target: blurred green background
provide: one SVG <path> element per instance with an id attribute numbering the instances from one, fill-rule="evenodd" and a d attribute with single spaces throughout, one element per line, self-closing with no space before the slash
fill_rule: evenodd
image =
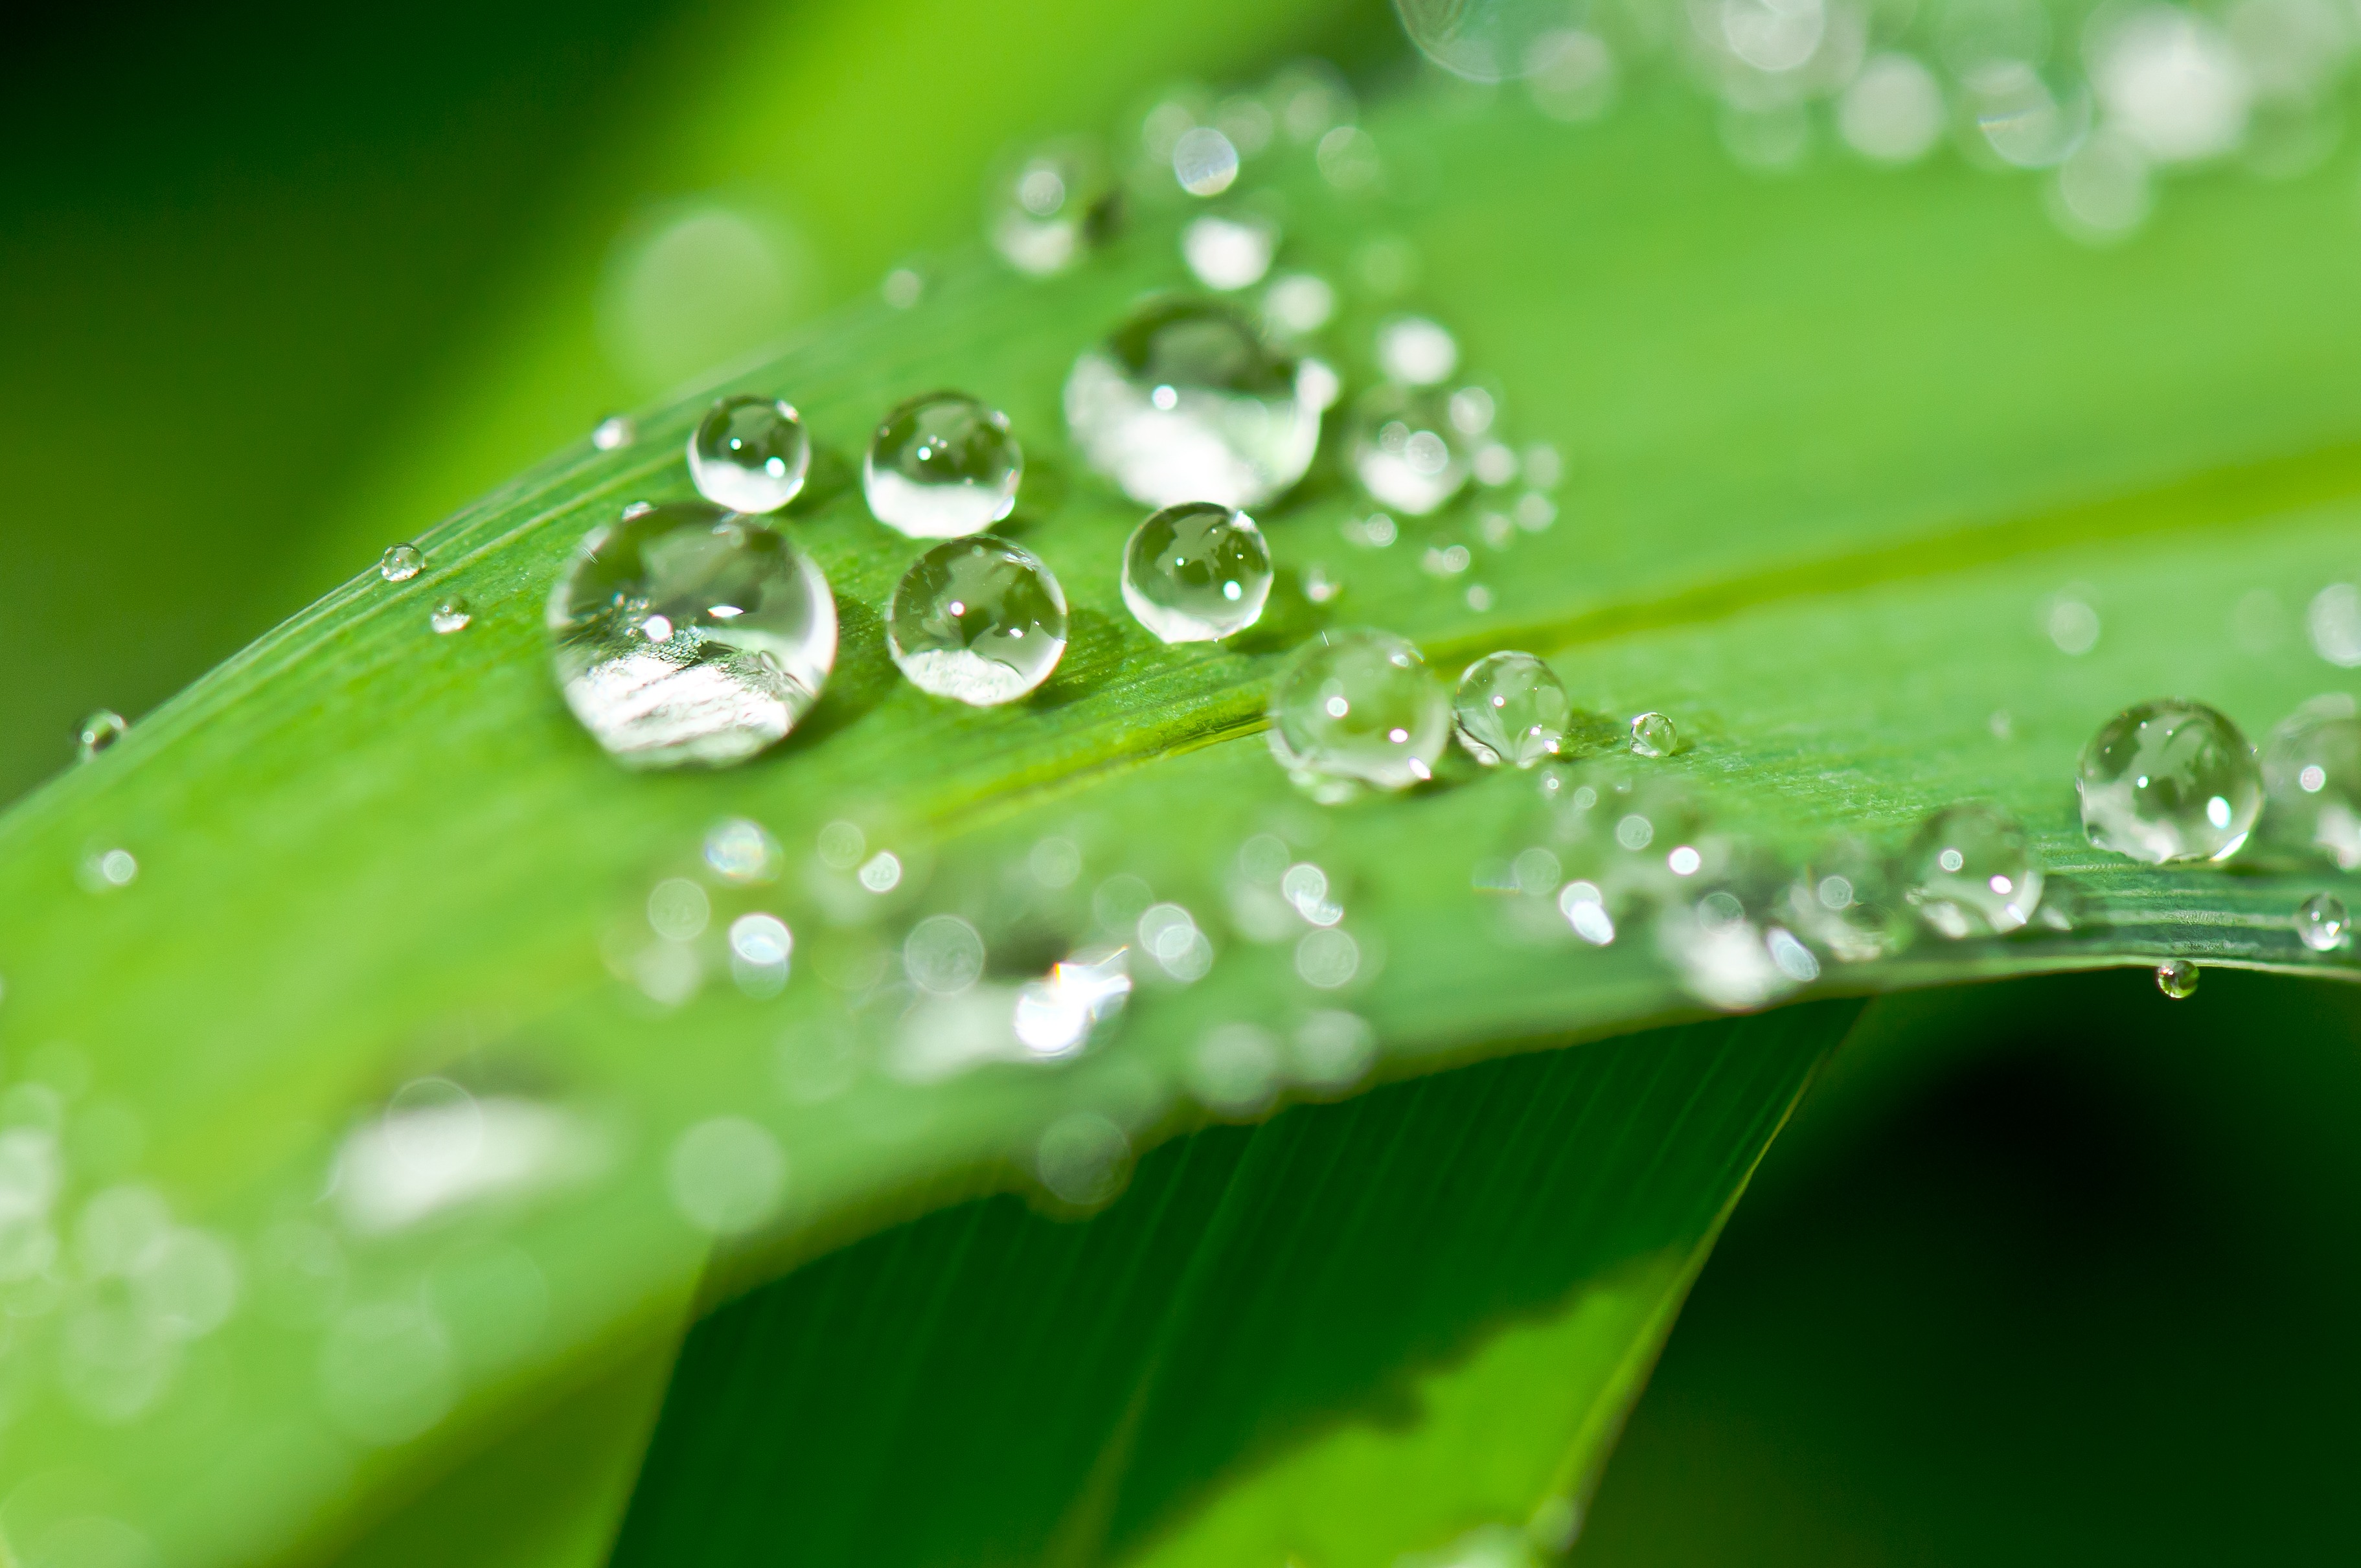
<path id="1" fill-rule="evenodd" d="M 71 760 L 74 725 L 102 704 L 136 717 L 377 554 L 620 409 L 874 286 L 885 269 L 967 240 L 985 168 L 1016 138 L 1107 122 L 1171 76 L 1247 77 L 1302 51 L 1339 60 L 1369 92 L 1411 68 L 1388 9 L 1368 0 L 1156 8 L 1064 0 L 1011 9 L 961 6 L 429 0 L 394 15 L 274 4 L 214 16 L 151 4 L 40 15 L 8 51 L 14 134 L 0 144 L 0 474 L 16 521 L 0 536 L 18 673 L 0 688 L 0 797 L 14 797 Z M 2222 973 L 2180 1007 L 2136 974 L 2064 979 L 1887 1003 L 1778 1146 L 1708 1271 L 1612 1464 L 1577 1557 L 1597 1563 L 2158 1562 L 2349 1557 L 2361 1535 L 2339 1486 L 2356 1470 L 2361 1292 L 2361 1030 L 2354 999 L 2321 987 Z M 637 246 L 686 214 L 710 215 L 750 313 L 680 331 L 686 359 L 642 353 L 614 323 Z"/>

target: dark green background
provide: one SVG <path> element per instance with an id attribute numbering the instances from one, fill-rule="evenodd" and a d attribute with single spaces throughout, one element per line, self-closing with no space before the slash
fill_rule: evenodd
<path id="1" fill-rule="evenodd" d="M 2056 980 L 1882 1004 L 1883 1029 L 1850 1052 L 1778 1146 L 1707 1273 L 1608 1475 L 1577 1558 L 1594 1563 L 2169 1562 L 2350 1558 L 2361 1288 L 2361 1036 L 2353 998 L 2320 986 L 2219 973 L 2186 1005 L 2167 1004 L 2141 974 Z M 68 763 L 75 721 L 100 704 L 139 714 L 335 580 L 303 547 L 360 462 L 373 461 L 492 310 L 586 151 L 629 134 L 652 53 L 713 14 L 609 0 L 432 0 L 371 16 L 284 3 L 212 16 L 159 5 L 52 12 L 30 23 L 7 51 L 11 130 L 0 148 L 0 488 L 14 514 L 0 548 L 15 664 L 0 690 L 0 798 Z M 1327 46 L 1379 77 L 1396 48 L 1372 7 L 1335 23 Z"/>

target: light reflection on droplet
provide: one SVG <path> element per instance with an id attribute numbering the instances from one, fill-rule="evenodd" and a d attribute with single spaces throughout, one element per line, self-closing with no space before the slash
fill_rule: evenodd
<path id="1" fill-rule="evenodd" d="M 1020 988 L 1012 1008 L 1011 1028 L 1018 1043 L 1033 1057 L 1058 1060 L 1083 1050 L 1097 1027 L 1122 1008 L 1132 989 L 1125 949 L 1100 948 L 1081 951 L 1053 966 L 1046 976 Z"/>
<path id="2" fill-rule="evenodd" d="M 703 846 L 704 860 L 714 873 L 730 883 L 744 886 L 762 885 L 776 880 L 782 853 L 776 841 L 762 825 L 747 818 L 732 817 L 716 824 L 707 834 Z"/>

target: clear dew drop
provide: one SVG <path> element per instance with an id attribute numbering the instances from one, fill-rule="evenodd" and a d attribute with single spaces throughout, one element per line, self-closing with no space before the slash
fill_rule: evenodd
<path id="1" fill-rule="evenodd" d="M 772 528 L 701 502 L 681 502 L 635 511 L 588 536 L 554 588 L 546 611 L 556 677 L 576 717 L 608 752 L 630 766 L 724 765 L 752 756 L 787 735 L 817 701 L 834 663 L 838 635 L 834 600 L 824 576 L 801 549 Z"/>
<path id="2" fill-rule="evenodd" d="M 1106 160 L 1097 147 L 1086 139 L 1067 139 L 1042 146 L 1025 158 L 994 184 L 986 222 L 990 241 L 1006 262 L 1019 271 L 1036 277 L 1052 276 L 1074 266 L 1114 225 L 1116 207 Z"/>
<path id="3" fill-rule="evenodd" d="M 2347 906 L 2334 894 L 2321 892 L 2307 898 L 2295 912 L 2294 923 L 2298 935 L 2307 948 L 2319 952 L 2334 951 L 2347 941 L 2351 927 Z"/>
<path id="4" fill-rule="evenodd" d="M 1885 861 L 1863 842 L 1847 837 L 1826 844 L 1796 875 L 1785 895 L 1786 916 L 1801 933 L 1842 962 L 1861 962 L 1886 957 L 1906 946 L 1913 933 L 1906 906 Z"/>
<path id="5" fill-rule="evenodd" d="M 399 543 L 388 548 L 379 560 L 378 570 L 382 580 L 397 584 L 409 581 L 418 576 L 426 564 L 424 554 L 416 545 L 409 543 Z"/>
<path id="6" fill-rule="evenodd" d="M 1462 674 L 1453 702 L 1455 733 L 1461 746 L 1488 767 L 1504 762 L 1528 769 L 1562 751 L 1572 722 L 1572 705 L 1563 683 L 1546 663 L 1530 653 L 1500 650 L 1474 662 Z"/>
<path id="7" fill-rule="evenodd" d="M 2193 995 L 2198 989 L 2200 975 L 2199 968 L 2190 960 L 2176 959 L 2159 964 L 2154 971 L 2156 982 L 2162 994 L 2170 999 L 2182 1000 Z"/>
<path id="8" fill-rule="evenodd" d="M 1311 464 L 1334 376 L 1316 361 L 1293 359 L 1268 347 L 1246 316 L 1225 303 L 1203 299 L 1173 298 L 1152 302 L 1129 316 L 1104 343 L 1079 356 L 1063 391 L 1064 412 L 1071 432 L 1091 466 L 1135 499 L 1152 507 L 1203 499 L 1241 507 L 1257 504 L 1295 485 Z"/>
<path id="9" fill-rule="evenodd" d="M 2075 778 L 2085 831 L 2092 844 L 2152 864 L 2228 859 L 2245 844 L 2263 803 L 2263 778 L 2253 747 L 2228 717 L 2202 704 L 2177 698 L 2138 704 L 2114 717 L 2085 744 Z"/>
<path id="10" fill-rule="evenodd" d="M 84 719 L 78 731 L 78 755 L 81 762 L 90 762 L 122 740 L 127 732 L 128 723 L 122 716 L 110 709 L 100 708 Z"/>
<path id="11" fill-rule="evenodd" d="M 1252 517 L 1222 504 L 1200 501 L 1168 507 L 1150 514 L 1133 532 L 1125 551 L 1120 587 L 1126 603 L 1143 626 L 1166 643 L 1218 641 L 1253 626 L 1263 611 L 1274 579 L 1268 545 Z"/>
<path id="12" fill-rule="evenodd" d="M 1240 170 L 1239 149 L 1219 127 L 1200 125 L 1184 131 L 1173 144 L 1171 159 L 1175 178 L 1185 192 L 1199 198 L 1220 195 L 1234 184 Z"/>
<path id="13" fill-rule="evenodd" d="M 2040 904 L 2045 875 L 2024 830 L 2015 820 L 1993 806 L 1971 803 L 1945 807 L 1929 816 L 1901 857 L 1897 869 L 1905 900 L 1938 933 L 1955 939 L 2012 932 L 2026 926 Z"/>
<path id="14" fill-rule="evenodd" d="M 2361 716 L 2350 696 L 2334 693 L 2305 703 L 2274 729 L 2264 748 L 2261 765 L 2273 833 L 2323 853 L 2344 870 L 2361 869 Z"/>
<path id="15" fill-rule="evenodd" d="M 943 543 L 926 553 L 906 573 L 893 594 L 885 625 L 889 653 L 906 677 L 924 692 L 979 707 L 999 705 L 1025 696 L 1049 678 L 1067 645 L 1068 607 L 1062 589 L 1049 567 L 1027 550 L 994 535 L 977 535 Z"/>
<path id="16" fill-rule="evenodd" d="M 1277 224 L 1256 214 L 1209 213 L 1194 220 L 1182 231 L 1181 254 L 1191 273 L 1206 287 L 1224 293 L 1246 289 L 1260 281 L 1269 269 L 1280 236 Z"/>
<path id="17" fill-rule="evenodd" d="M 430 627 L 437 635 L 449 635 L 466 630 L 473 621 L 473 613 L 469 601 L 463 596 L 454 594 L 442 598 L 434 607 L 429 615 Z"/>
<path id="18" fill-rule="evenodd" d="M 624 415 L 614 415 L 602 420 L 593 430 L 591 439 L 594 448 L 603 452 L 619 450 L 631 445 L 637 438 L 637 428 L 633 420 Z"/>
<path id="19" fill-rule="evenodd" d="M 1670 756 L 1678 749 L 1680 738 L 1675 722 L 1664 713 L 1650 711 L 1635 716 L 1630 725 L 1630 749 L 1634 755 L 1653 759 Z"/>
<path id="20" fill-rule="evenodd" d="M 691 434 L 687 445 L 688 466 L 697 491 L 714 504 L 743 513 L 770 513 L 785 507 L 802 490 L 811 460 L 808 438 L 797 411 L 785 400 L 752 395 L 738 395 L 717 400 Z"/>
<path id="21" fill-rule="evenodd" d="M 879 521 L 912 538 L 942 539 L 972 534 L 1007 516 L 1014 507 L 1023 473 L 1023 454 L 1005 415 L 970 396 L 940 391 L 909 400 L 893 411 L 874 433 L 863 460 L 862 485 L 870 509 Z"/>
<path id="22" fill-rule="evenodd" d="M 1417 316 L 1400 316 L 1383 323 L 1377 333 L 1376 354 L 1379 368 L 1389 380 L 1408 388 L 1428 388 L 1447 380 L 1458 367 L 1459 356 L 1458 344 L 1448 330 L 1432 319 Z"/>
<path id="23" fill-rule="evenodd" d="M 1424 516 L 1436 510 L 1464 488 L 1471 474 L 1471 444 L 1450 398 L 1438 390 L 1386 383 L 1371 389 L 1354 404 L 1350 438 L 1351 464 L 1362 488 L 1379 503 L 1412 516 Z"/>
<path id="24" fill-rule="evenodd" d="M 1322 801 L 1340 802 L 1364 786 L 1397 791 L 1428 779 L 1450 736 L 1450 701 L 1414 645 L 1395 634 L 1370 629 L 1344 629 L 1323 632 L 1298 652 L 1275 682 L 1268 706 L 1271 751 L 1295 782 Z"/>

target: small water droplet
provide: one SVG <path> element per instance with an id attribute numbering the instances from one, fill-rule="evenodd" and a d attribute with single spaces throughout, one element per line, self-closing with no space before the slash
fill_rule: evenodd
<path id="1" fill-rule="evenodd" d="M 1172 146 L 1171 161 L 1175 177 L 1183 190 L 1194 196 L 1212 197 L 1228 190 L 1237 178 L 1240 163 L 1239 151 L 1224 132 L 1211 126 L 1196 126 L 1181 133 Z"/>
<path id="2" fill-rule="evenodd" d="M 1168 298 L 1143 306 L 1100 345 L 1079 356 L 1063 392 L 1064 411 L 1071 432 L 1091 465 L 1134 499 L 1151 507 L 1209 499 L 1235 507 L 1255 505 L 1293 486 L 1307 470 L 1316 447 L 1324 400 L 1311 361 L 1299 361 L 1270 349 L 1246 317 L 1224 302 Z"/>
<path id="3" fill-rule="evenodd" d="M 1842 962 L 1863 962 L 1888 956 L 1906 946 L 1913 931 L 1904 902 L 1883 859 L 1859 839 L 1839 839 L 1823 847 L 1799 872 L 1785 894 L 1786 914 L 1799 930 Z M 1964 866 L 1965 856 L 1953 850 L 1938 851 L 1938 863 L 1954 872 Z"/>
<path id="4" fill-rule="evenodd" d="M 699 422 L 687 443 L 688 466 L 697 490 L 709 501 L 737 512 L 762 514 L 783 509 L 803 489 L 810 462 L 810 442 L 796 410 L 785 400 L 752 395 L 738 395 L 719 400 Z"/>
<path id="5" fill-rule="evenodd" d="M 2264 748 L 2261 765 L 2273 834 L 2323 852 L 2344 870 L 2361 869 L 2361 716 L 2352 696 L 2339 693 L 2307 701 L 2274 729 Z"/>
<path id="6" fill-rule="evenodd" d="M 553 589 L 546 614 L 556 677 L 575 715 L 609 752 L 631 766 L 721 765 L 744 760 L 784 738 L 815 704 L 834 663 L 838 631 L 833 596 L 816 565 L 793 543 L 771 528 L 698 501 L 648 509 L 594 532 L 584 542 Z"/>
<path id="7" fill-rule="evenodd" d="M 2349 583 L 2334 583 L 2321 589 L 2311 601 L 2307 612 L 2307 629 L 2315 652 L 2327 662 L 2341 668 L 2361 667 L 2361 587 Z"/>
<path id="8" fill-rule="evenodd" d="M 1630 750 L 1635 754 L 1646 758 L 1661 758 L 1672 755 L 1678 748 L 1680 740 L 1676 726 L 1670 718 L 1659 712 L 1651 711 L 1639 714 L 1631 720 Z"/>
<path id="9" fill-rule="evenodd" d="M 1307 273 L 1290 273 L 1276 279 L 1264 295 L 1263 311 L 1266 320 L 1280 332 L 1298 336 L 1311 334 L 1324 327 L 1335 313 L 1336 298 L 1334 287 L 1320 276 Z"/>
<path id="10" fill-rule="evenodd" d="M 1896 867 L 1905 899 L 1939 933 L 1953 939 L 2004 933 L 2023 927 L 2039 905 L 2045 877 L 2021 825 L 1993 806 L 1971 803 L 1945 807 L 1927 817 Z"/>
<path id="11" fill-rule="evenodd" d="M 925 287 L 925 277 L 915 269 L 905 267 L 891 269 L 881 282 L 881 295 L 890 308 L 906 311 L 914 308 L 923 297 Z"/>
<path id="12" fill-rule="evenodd" d="M 2101 633 L 2101 621 L 2097 610 L 2080 598 L 2062 596 L 2052 600 L 2046 610 L 2044 627 L 2052 642 L 2062 652 L 2073 657 L 2087 654 L 2097 645 Z"/>
<path id="13" fill-rule="evenodd" d="M 2154 971 L 2157 986 L 2167 998 L 2181 1000 L 2192 996 L 2198 988 L 2200 974 L 2198 967 L 2190 960 L 2176 959 L 2159 964 Z"/>
<path id="14" fill-rule="evenodd" d="M 600 451 L 612 451 L 630 446 L 637 438 L 636 423 L 629 416 L 614 415 L 602 420 L 594 429 L 591 438 L 594 448 Z"/>
<path id="15" fill-rule="evenodd" d="M 2298 908 L 2293 921 L 2299 936 L 2308 948 L 2323 952 L 2334 950 L 2345 943 L 2351 927 L 2349 914 L 2343 901 L 2332 894 L 2321 893 L 2307 898 Z"/>
<path id="16" fill-rule="evenodd" d="M 1051 674 L 1066 645 L 1069 607 L 1054 574 L 1029 551 L 993 535 L 976 535 L 939 545 L 920 557 L 904 576 L 894 593 L 885 621 L 889 652 L 909 681 L 928 694 L 981 707 L 1006 703 L 1032 692 Z"/>
<path id="17" fill-rule="evenodd" d="M 1410 315 L 1392 318 L 1379 326 L 1375 349 L 1379 367 L 1388 379 L 1404 388 L 1420 389 L 1435 386 L 1448 379 L 1457 367 L 1460 354 L 1455 338 L 1445 327 L 1429 318 Z"/>
<path id="18" fill-rule="evenodd" d="M 1269 269 L 1279 238 L 1279 225 L 1260 214 L 1213 213 L 1196 218 L 1184 229 L 1181 238 L 1182 256 L 1192 274 L 1207 288 L 1224 292 L 1246 289 L 1261 280 Z"/>
<path id="19" fill-rule="evenodd" d="M 902 883 L 903 866 L 898 857 L 889 850 L 880 850 L 861 865 L 856 876 L 862 888 L 873 894 L 882 895 L 893 891 Z"/>
<path id="20" fill-rule="evenodd" d="M 1571 726 L 1572 706 L 1562 682 L 1547 664 L 1530 653 L 1502 650 L 1487 655 L 1466 667 L 1453 700 L 1456 736 L 1464 748 L 1485 766 L 1506 762 L 1528 769 L 1560 752 Z"/>
<path id="21" fill-rule="evenodd" d="M 111 748 L 127 733 L 128 722 L 111 709 L 100 708 L 85 718 L 78 731 L 78 752 L 80 761 L 87 762 Z"/>
<path id="22" fill-rule="evenodd" d="M 1084 1049 L 1098 1026 L 1122 1009 L 1132 989 L 1123 948 L 1095 948 L 1082 950 L 1052 966 L 1048 975 L 1021 988 L 1012 1009 L 1011 1028 L 1020 1045 L 1035 1058 L 1047 1060 L 1071 1057 Z"/>
<path id="23" fill-rule="evenodd" d="M 1019 271 L 1037 277 L 1052 276 L 1075 265 L 1115 225 L 1116 207 L 1105 158 L 1093 142 L 1071 137 L 1035 149 L 996 184 L 987 222 L 991 242 L 1003 258 Z"/>
<path id="24" fill-rule="evenodd" d="M 863 491 L 873 516 L 907 536 L 932 540 L 971 534 L 1008 515 L 1014 507 L 1023 471 L 1023 454 L 1005 415 L 963 393 L 940 392 L 908 400 L 891 412 L 873 435 L 862 465 Z"/>
<path id="25" fill-rule="evenodd" d="M 1352 419 L 1351 460 L 1361 487 L 1378 502 L 1413 516 L 1426 516 L 1452 499 L 1466 484 L 1471 471 L 1468 441 L 1452 418 L 1448 399 L 1438 390 L 1412 389 L 1389 383 L 1374 388 L 1356 403 Z"/>
<path id="26" fill-rule="evenodd" d="M 425 565 L 424 554 L 415 544 L 399 543 L 386 549 L 378 565 L 381 579 L 390 583 L 406 582 L 418 576 Z"/>
<path id="27" fill-rule="evenodd" d="M 776 880 L 782 850 L 774 839 L 762 825 L 748 818 L 735 817 L 718 822 L 706 835 L 703 845 L 704 859 L 714 873 L 727 882 L 742 886 L 762 885 Z"/>
<path id="28" fill-rule="evenodd" d="M 1110 1201 L 1120 1193 L 1129 1178 L 1131 1144 L 1121 1129 L 1105 1117 L 1091 1112 L 1072 1112 L 1051 1123 L 1038 1137 L 1034 1151 L 1035 1170 L 1042 1185 L 1058 1202 L 1077 1209 L 1094 1207 Z"/>
<path id="29" fill-rule="evenodd" d="M 787 983 L 794 948 L 793 933 L 785 922 L 768 913 L 756 911 L 741 915 L 732 921 L 728 931 L 732 980 L 742 992 L 760 999 L 778 994 Z"/>
<path id="30" fill-rule="evenodd" d="M 2136 705 L 2109 719 L 2082 750 L 2076 779 L 2085 832 L 2092 844 L 2151 864 L 2228 859 L 2244 845 L 2262 808 L 2264 779 L 2253 747 L 2227 717 L 2204 704 L 2168 698 Z"/>
<path id="31" fill-rule="evenodd" d="M 744 1117 L 720 1116 L 690 1126 L 675 1141 L 668 1162 L 669 1187 L 677 1211 L 697 1229 L 714 1234 L 732 1234 L 757 1228 L 777 1213 L 787 1182 L 786 1158 L 770 1130 Z"/>
<path id="32" fill-rule="evenodd" d="M 1125 602 L 1143 626 L 1166 643 L 1216 641 L 1249 628 L 1260 618 L 1273 582 L 1268 545 L 1252 517 L 1222 504 L 1200 501 L 1167 507 L 1151 514 L 1133 532 L 1124 555 L 1121 587 Z"/>
<path id="33" fill-rule="evenodd" d="M 80 880 L 87 889 L 96 892 L 106 892 L 128 886 L 137 877 L 140 869 L 137 860 L 129 850 L 119 847 L 93 852 L 82 864 Z"/>
<path id="34" fill-rule="evenodd" d="M 435 604 L 430 613 L 430 625 L 434 632 L 439 635 L 449 635 L 465 630 L 471 624 L 473 617 L 469 601 L 463 596 L 455 594 L 444 598 Z"/>
<path id="35" fill-rule="evenodd" d="M 1297 784 L 1325 802 L 1347 798 L 1362 785 L 1395 791 L 1429 779 L 1450 734 L 1450 701 L 1412 643 L 1390 633 L 1367 628 L 1324 631 L 1298 652 L 1275 682 L 1268 706 L 1271 751 Z"/>

